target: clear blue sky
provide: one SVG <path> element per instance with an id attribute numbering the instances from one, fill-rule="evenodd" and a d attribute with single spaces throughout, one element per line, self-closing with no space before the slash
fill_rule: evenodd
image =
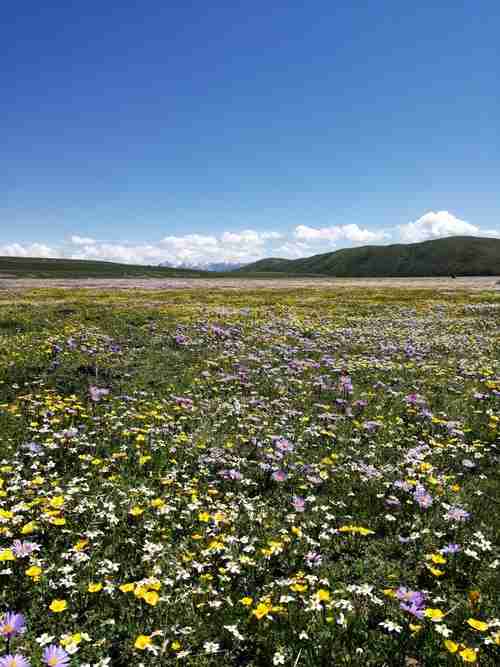
<path id="1" fill-rule="evenodd" d="M 299 225 L 316 228 L 355 224 L 366 230 L 387 229 L 416 220 L 429 211 L 446 211 L 482 229 L 500 228 L 500 7 L 494 0 L 458 2 L 260 2 L 231 3 L 138 1 L 32 2 L 3 5 L 0 29 L 1 59 L 0 244 L 38 242 L 57 245 L 74 234 L 100 239 L 144 244 L 167 236 L 212 235 L 245 230 L 274 231 L 288 236 Z"/>

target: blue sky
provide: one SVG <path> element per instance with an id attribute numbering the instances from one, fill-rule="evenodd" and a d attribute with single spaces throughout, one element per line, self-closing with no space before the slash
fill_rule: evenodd
<path id="1" fill-rule="evenodd" d="M 353 244 L 420 240 L 453 233 L 500 234 L 500 9 L 497 2 L 322 2 L 181 2 L 31 2 L 6 4 L 0 24 L 2 100 L 0 107 L 0 253 L 90 256 L 131 261 L 234 259 L 245 260 L 267 255 L 301 256 Z"/>

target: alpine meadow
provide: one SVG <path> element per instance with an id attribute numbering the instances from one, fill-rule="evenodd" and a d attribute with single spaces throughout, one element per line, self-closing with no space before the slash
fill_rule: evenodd
<path id="1" fill-rule="evenodd" d="M 499 584 L 499 504 L 500 293 L 491 290 L 381 289 L 142 290 L 128 291 L 40 289 L 0 292 L 0 424 L 2 439 L 0 518 L 1 602 L 6 610 L 0 628 L 4 648 L 22 664 L 81 665 L 247 665 L 416 665 L 497 664 L 500 641 Z"/>

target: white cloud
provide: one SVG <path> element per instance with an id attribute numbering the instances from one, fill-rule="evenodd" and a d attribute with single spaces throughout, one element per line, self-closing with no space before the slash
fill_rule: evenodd
<path id="1" fill-rule="evenodd" d="M 211 262 L 250 262 L 266 256 L 269 242 L 280 239 L 282 235 L 277 232 L 258 232 L 254 230 L 244 230 L 240 232 L 226 231 L 219 236 L 211 235 L 189 234 L 181 236 L 167 236 L 155 243 L 142 243 L 138 244 L 105 242 L 74 235 L 70 239 L 72 246 L 69 251 L 69 257 L 80 259 L 104 259 L 127 263 L 154 264 L 165 262 L 175 265 L 186 263 L 193 264 L 203 264 Z"/>
<path id="2" fill-rule="evenodd" d="M 0 256 L 17 257 L 32 257 L 51 258 L 59 256 L 58 251 L 42 243 L 36 243 L 26 244 L 15 243 L 0 245 Z"/>
<path id="3" fill-rule="evenodd" d="M 91 238 L 78 236 L 79 235 L 72 235 L 71 238 L 71 242 L 75 245 L 92 245 L 96 243 L 96 240 Z"/>
<path id="4" fill-rule="evenodd" d="M 337 241 L 348 241 L 356 243 L 364 243 L 374 241 L 380 241 L 388 237 L 384 231 L 378 231 L 374 232 L 367 229 L 360 228 L 357 224 L 348 224 L 321 228 L 316 228 L 304 225 L 300 225 L 295 228 L 294 234 L 295 238 L 309 242 L 326 241 L 334 245 Z"/>
<path id="5" fill-rule="evenodd" d="M 481 235 L 482 233 L 479 227 L 458 218 L 447 211 L 430 211 L 415 221 L 399 226 L 399 232 L 401 240 L 408 243 L 449 236 L 460 235 Z"/>
<path id="6" fill-rule="evenodd" d="M 452 235 L 500 236 L 497 230 L 483 230 L 445 211 L 427 213 L 417 220 L 388 230 L 373 230 L 350 224 L 322 227 L 298 225 L 287 234 L 271 230 L 262 232 L 250 229 L 239 231 L 226 231 L 220 234 L 198 234 L 170 235 L 156 241 L 134 243 L 123 241 L 98 240 L 81 234 L 74 234 L 67 241 L 50 246 L 45 243 L 6 243 L 0 246 L 0 256 L 37 257 L 65 257 L 77 259 L 96 259 L 135 264 L 155 265 L 164 262 L 174 265 L 188 264 L 201 265 L 213 262 L 231 262 L 246 263 L 267 257 L 299 258 L 330 251 L 335 247 L 341 247 L 347 244 L 360 245 L 382 241 L 399 236 L 403 242 L 412 242 Z"/>

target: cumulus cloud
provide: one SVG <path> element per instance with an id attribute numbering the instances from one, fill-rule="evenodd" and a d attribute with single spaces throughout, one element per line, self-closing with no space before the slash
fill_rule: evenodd
<path id="1" fill-rule="evenodd" d="M 500 232 L 493 230 L 484 230 L 445 211 L 430 211 L 415 221 L 385 230 L 375 230 L 361 227 L 356 224 L 350 224 L 316 227 L 303 224 L 295 226 L 289 233 L 283 233 L 272 230 L 262 231 L 247 229 L 240 231 L 228 231 L 218 234 L 199 234 L 169 235 L 156 241 L 135 243 L 123 241 L 100 240 L 81 234 L 74 234 L 64 242 L 50 246 L 45 243 L 0 243 L 0 256 L 37 257 L 66 257 L 76 259 L 95 259 L 134 264 L 155 265 L 165 262 L 174 266 L 185 264 L 202 266 L 214 262 L 247 263 L 268 257 L 300 258 L 331 250 L 348 244 L 357 245 L 386 241 L 392 237 L 399 238 L 404 242 L 413 242 L 453 235 L 500 236 Z"/>
<path id="2" fill-rule="evenodd" d="M 219 235 L 188 234 L 180 236 L 173 235 L 165 237 L 154 243 L 141 243 L 137 244 L 118 242 L 117 243 L 98 241 L 73 234 L 70 240 L 72 246 L 69 250 L 69 257 L 77 259 L 104 259 L 127 263 L 148 264 L 157 264 L 165 261 L 172 265 L 189 264 L 204 264 L 212 262 L 250 262 L 266 256 L 269 243 L 283 237 L 280 233 L 272 231 L 260 232 L 249 229 L 238 232 L 227 231 Z"/>
<path id="3" fill-rule="evenodd" d="M 18 243 L 12 243 L 8 244 L 0 245 L 0 256 L 15 257 L 31 257 L 52 258 L 60 256 L 57 250 L 46 245 L 47 244 L 39 243 L 24 244 Z"/>
<path id="4" fill-rule="evenodd" d="M 447 211 L 430 211 L 415 221 L 399 226 L 399 231 L 400 237 L 403 242 L 418 242 L 431 239 L 449 236 L 460 235 L 481 235 L 481 231 L 479 227 L 460 219 Z"/>
<path id="5" fill-rule="evenodd" d="M 320 228 L 316 228 L 304 225 L 300 225 L 295 228 L 294 234 L 295 238 L 309 242 L 326 241 L 333 244 L 339 241 L 347 241 L 357 243 L 363 243 L 384 240 L 388 235 L 382 231 L 376 231 L 376 232 L 361 228 L 356 224 L 347 224 L 345 225 L 340 225 Z"/>

